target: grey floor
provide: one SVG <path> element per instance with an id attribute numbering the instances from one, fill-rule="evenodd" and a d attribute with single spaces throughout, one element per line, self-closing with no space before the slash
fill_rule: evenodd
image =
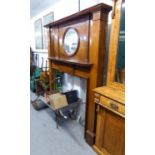
<path id="1" fill-rule="evenodd" d="M 30 104 L 30 154 L 33 155 L 96 155 L 96 154 L 92 149 L 85 141 L 83 137 L 84 131 L 83 127 L 78 123 L 75 121 L 71 121 L 62 120 L 61 122 L 61 126 L 57 130 L 56 126 L 54 114 L 51 110 L 51 109 L 47 108 L 40 111 L 36 111 Z M 32 101 L 35 97 L 35 96 L 31 91 L 31 99 Z"/>

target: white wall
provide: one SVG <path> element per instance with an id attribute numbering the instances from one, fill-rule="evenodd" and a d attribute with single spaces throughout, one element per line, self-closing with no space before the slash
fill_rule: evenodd
<path id="1" fill-rule="evenodd" d="M 46 67 L 46 60 L 48 60 L 48 54 L 45 52 L 41 52 L 37 53 L 39 52 L 34 52 L 34 54 L 38 54 L 39 56 L 39 67 L 41 67 L 42 61 L 42 56 L 44 58 L 43 67 Z M 37 62 L 37 64 L 38 64 L 38 63 Z M 48 67 L 48 64 L 47 65 Z"/>
<path id="2" fill-rule="evenodd" d="M 80 10 L 82 10 L 90 7 L 99 3 L 98 0 L 81 0 L 80 3 Z"/>
<path id="3" fill-rule="evenodd" d="M 81 0 L 80 3 L 80 10 L 82 10 L 90 7 L 96 5 L 100 3 L 104 3 L 107 4 L 112 5 L 112 0 Z"/>

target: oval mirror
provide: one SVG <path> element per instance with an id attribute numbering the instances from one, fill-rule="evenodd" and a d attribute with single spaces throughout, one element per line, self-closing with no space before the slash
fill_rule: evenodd
<path id="1" fill-rule="evenodd" d="M 72 28 L 69 28 L 66 32 L 64 38 L 64 49 L 65 53 L 69 56 L 71 56 L 75 54 L 77 50 L 79 42 L 79 39 L 78 34 L 76 30 Z"/>

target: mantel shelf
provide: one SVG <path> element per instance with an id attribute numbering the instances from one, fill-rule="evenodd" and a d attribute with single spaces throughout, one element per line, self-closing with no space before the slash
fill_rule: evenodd
<path id="1" fill-rule="evenodd" d="M 85 62 L 81 62 L 73 60 L 68 60 L 60 58 L 52 57 L 48 57 L 48 59 L 54 61 L 52 62 L 59 63 L 69 65 L 71 65 L 75 67 L 75 66 L 80 67 L 88 68 L 89 69 L 93 64 Z"/>

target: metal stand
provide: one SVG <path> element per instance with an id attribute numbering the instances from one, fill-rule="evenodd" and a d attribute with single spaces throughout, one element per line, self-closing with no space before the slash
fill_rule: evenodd
<path id="1" fill-rule="evenodd" d="M 76 119 L 78 111 L 78 108 L 80 104 L 81 100 L 82 99 L 78 99 L 78 101 L 70 104 L 68 104 L 68 106 L 61 108 L 57 109 L 53 109 L 51 105 L 49 103 L 45 103 L 55 114 L 56 126 L 58 130 L 59 127 L 61 118 L 68 119 Z"/>

